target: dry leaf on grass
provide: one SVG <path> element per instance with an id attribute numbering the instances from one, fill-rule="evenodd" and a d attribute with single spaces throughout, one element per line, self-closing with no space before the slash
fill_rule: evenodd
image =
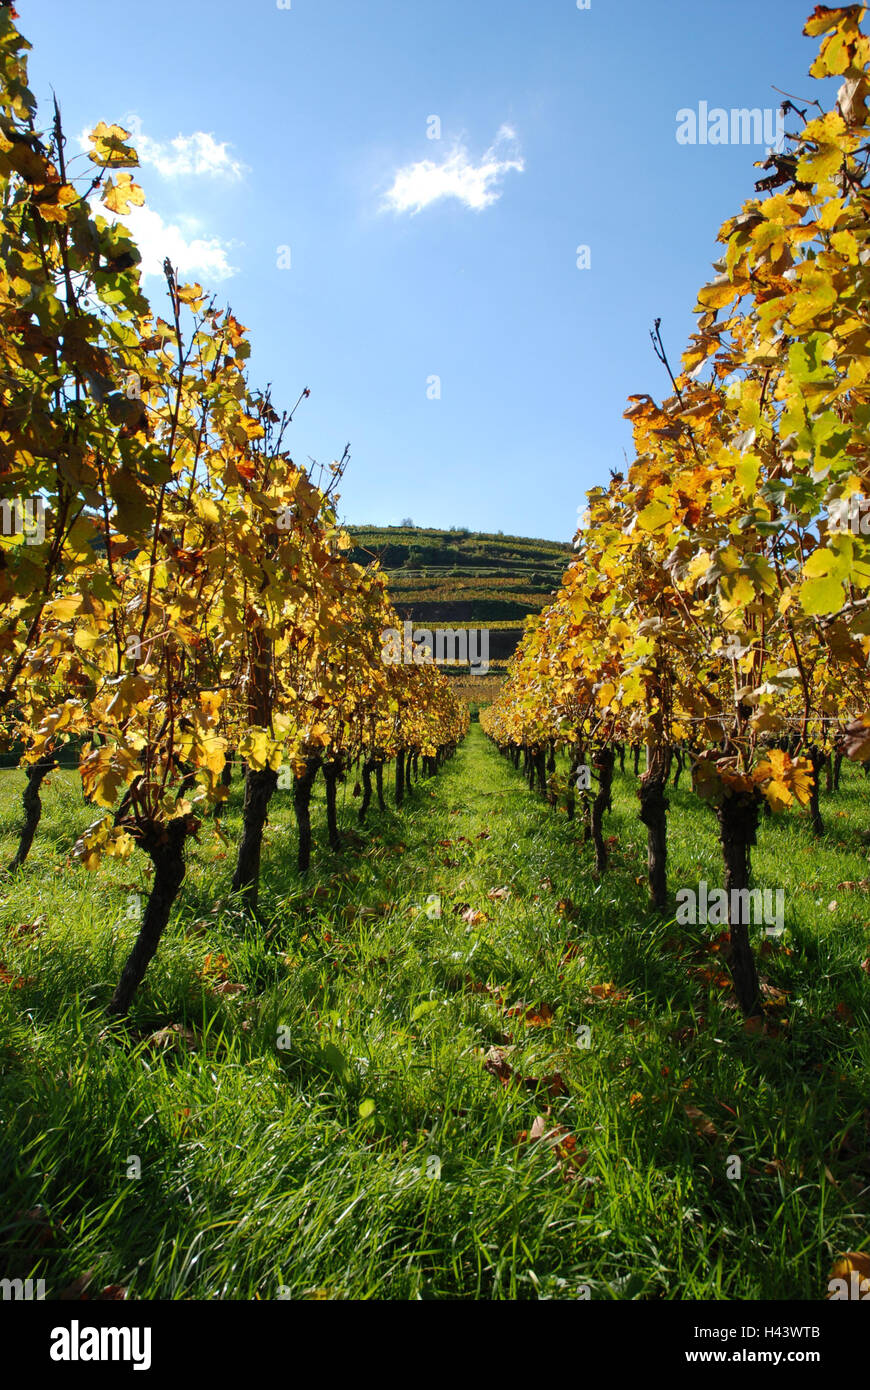
<path id="1" fill-rule="evenodd" d="M 568 1093 L 568 1088 L 561 1073 L 556 1072 L 539 1078 L 531 1077 L 525 1077 L 522 1084 L 531 1091 L 544 1090 L 553 1099 Z"/>
<path id="2" fill-rule="evenodd" d="M 15 1212 L 12 1219 L 14 1225 L 20 1225 L 27 1228 L 27 1243 L 41 1248 L 54 1242 L 63 1225 L 63 1220 L 59 1218 L 53 1218 L 48 1215 L 42 1205 L 38 1205 L 28 1210 Z"/>
<path id="3" fill-rule="evenodd" d="M 530 1130 L 520 1131 L 515 1142 L 519 1145 L 544 1142 L 551 1148 L 569 1175 L 575 1175 L 588 1159 L 589 1155 L 587 1150 L 579 1148 L 577 1138 L 562 1125 L 550 1125 L 547 1116 L 537 1116 L 534 1121 Z"/>
<path id="4" fill-rule="evenodd" d="M 718 1136 L 718 1132 L 712 1121 L 697 1107 L 693 1105 L 684 1106 L 684 1111 L 697 1133 L 706 1139 L 715 1140 Z"/>
<path id="5" fill-rule="evenodd" d="M 486 1070 L 498 1078 L 502 1085 L 509 1085 L 513 1077 L 513 1072 L 504 1053 L 500 1048 L 494 1047 L 489 1049 L 484 1059 L 483 1065 Z"/>
<path id="6" fill-rule="evenodd" d="M 42 935 L 47 925 L 47 919 L 45 914 L 40 914 L 30 922 L 23 923 L 15 925 L 11 925 L 6 929 L 8 934 L 14 937 L 38 936 Z"/>
<path id="7" fill-rule="evenodd" d="M 864 1299 L 870 1296 L 870 1256 L 865 1252 L 848 1252 L 838 1257 L 834 1262 L 831 1269 L 830 1280 L 838 1279 L 846 1281 L 847 1285 L 854 1286 L 857 1290 L 858 1297 Z M 834 1291 L 830 1290 L 828 1294 L 829 1298 L 834 1296 Z"/>
<path id="8" fill-rule="evenodd" d="M 120 1284 L 108 1284 L 95 1293 L 90 1291 L 96 1277 L 96 1271 L 90 1271 L 80 1276 L 64 1289 L 58 1296 L 61 1301 L 122 1301 L 126 1299 L 127 1293 L 127 1287 Z"/>
<path id="9" fill-rule="evenodd" d="M 20 975 L 16 975 L 9 971 L 3 962 L 0 962 L 0 984 L 6 984 L 16 989 L 24 986 L 26 980 Z"/>
<path id="10" fill-rule="evenodd" d="M 596 1000 L 610 1000 L 617 1002 L 624 1000 L 628 997 L 628 991 L 617 989 L 616 985 L 612 982 L 607 982 L 603 984 L 591 986 L 587 1002 L 592 1002 Z"/>
<path id="11" fill-rule="evenodd" d="M 174 1023 L 163 1028 L 153 1033 L 147 1037 L 147 1044 L 166 1050 L 179 1047 L 183 1045 L 194 1051 L 197 1046 L 197 1040 L 194 1031 L 185 1025 Z"/>

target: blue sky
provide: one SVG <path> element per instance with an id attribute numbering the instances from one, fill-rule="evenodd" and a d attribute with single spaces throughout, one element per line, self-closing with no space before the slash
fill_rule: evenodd
<path id="1" fill-rule="evenodd" d="M 22 31 L 32 41 L 31 80 L 47 123 L 51 88 L 57 91 L 71 145 L 100 119 L 135 125 L 149 212 L 137 230 L 152 265 L 169 252 L 187 278 L 213 289 L 251 330 L 253 383 L 272 383 L 275 403 L 292 407 L 304 385 L 312 388 L 291 429 L 293 457 L 329 462 L 352 444 L 339 510 L 345 522 L 391 524 L 409 515 L 417 523 L 570 540 L 584 492 L 631 456 L 630 428 L 621 416 L 629 392 L 666 395 L 667 382 L 647 333 L 657 315 L 675 361 L 691 331 L 696 290 L 711 277 L 718 227 L 751 193 L 763 146 L 677 143 L 677 111 L 688 108 L 775 108 L 782 98 L 771 87 L 830 103 L 833 95 L 806 74 L 818 43 L 800 36 L 811 0 L 591 0 L 588 11 L 567 0 L 298 0 L 287 10 L 272 0 L 154 0 L 123 6 L 115 0 L 17 0 Z M 166 309 L 162 280 L 149 275 L 144 286 L 159 313 Z M 577 267 L 577 247 L 589 247 L 589 269 Z"/>

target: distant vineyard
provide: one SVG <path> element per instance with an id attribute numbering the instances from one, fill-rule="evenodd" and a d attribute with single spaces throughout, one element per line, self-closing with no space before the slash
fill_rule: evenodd
<path id="1" fill-rule="evenodd" d="M 570 544 L 457 531 L 445 532 L 428 529 L 351 527 L 352 557 L 369 561 L 377 557 L 388 576 L 392 598 L 399 615 L 425 628 L 486 629 L 490 634 L 490 666 L 496 670 L 511 655 L 529 617 L 535 618 L 554 595 L 572 557 Z M 484 700 L 491 698 L 498 686 L 487 685 Z"/>

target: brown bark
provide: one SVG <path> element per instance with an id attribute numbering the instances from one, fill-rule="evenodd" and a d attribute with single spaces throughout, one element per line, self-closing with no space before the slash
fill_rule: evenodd
<path id="1" fill-rule="evenodd" d="M 137 939 L 124 966 L 117 986 L 107 1009 L 110 1015 L 121 1016 L 126 1015 L 134 995 L 145 975 L 148 965 L 155 954 L 185 874 L 184 848 L 187 837 L 195 826 L 190 817 L 180 817 L 165 825 L 151 824 L 139 836 L 141 845 L 154 864 L 154 879 Z"/>
<path id="2" fill-rule="evenodd" d="M 310 813 L 310 802 L 312 789 L 320 763 L 320 758 L 310 757 L 306 761 L 306 768 L 303 774 L 294 774 L 294 809 L 298 831 L 298 847 L 297 864 L 300 872 L 307 872 L 310 866 L 312 839 Z"/>
<path id="3" fill-rule="evenodd" d="M 535 756 L 534 761 L 534 765 L 537 782 L 537 789 L 541 795 L 546 795 L 546 779 L 545 752 L 542 748 Z"/>
<path id="4" fill-rule="evenodd" d="M 342 774 L 342 768 L 339 760 L 331 760 L 323 763 L 323 769 L 326 788 L 326 804 L 328 837 L 330 848 L 337 853 L 341 848 L 341 841 L 337 821 L 337 786 Z"/>
<path id="5" fill-rule="evenodd" d="M 402 806 L 404 799 L 405 784 L 404 783 L 405 755 L 403 750 L 399 750 L 396 756 L 395 775 L 395 795 L 394 793 L 395 804 L 397 808 Z"/>
<path id="6" fill-rule="evenodd" d="M 667 813 L 669 803 L 665 795 L 668 761 L 666 748 L 660 744 L 649 746 L 647 752 L 647 769 L 642 778 L 638 794 L 640 801 L 640 818 L 647 829 L 648 861 L 648 883 L 651 902 L 659 911 L 667 908 Z"/>
<path id="7" fill-rule="evenodd" d="M 257 771 L 249 768 L 246 774 L 243 816 L 243 832 L 238 852 L 232 887 L 234 891 L 243 890 L 246 905 L 253 911 L 257 907 L 263 833 L 267 818 L 269 802 L 277 786 L 278 773 L 270 768 Z"/>
<path id="8" fill-rule="evenodd" d="M 728 900 L 728 913 L 731 941 L 728 963 L 739 1005 L 746 1018 L 763 1015 L 757 972 L 749 936 L 749 923 L 743 920 L 738 906 L 740 901 L 732 895 L 749 887 L 752 848 L 755 844 L 760 810 L 758 802 L 745 796 L 725 796 L 717 811 L 725 870 L 725 889 Z"/>
<path id="9" fill-rule="evenodd" d="M 234 755 L 233 750 L 227 749 L 225 756 L 225 761 L 221 776 L 221 785 L 228 795 L 232 780 L 232 769 L 233 765 L 232 760 Z M 221 800 L 216 803 L 213 814 L 215 820 L 219 820 L 221 814 L 226 804 L 226 800 Z"/>
<path id="10" fill-rule="evenodd" d="M 592 805 L 591 831 L 595 849 L 596 869 L 598 873 L 605 873 L 608 861 L 607 849 L 604 841 L 602 825 L 604 813 L 612 808 L 612 784 L 615 761 L 615 750 L 611 747 L 605 747 L 596 755 L 595 764 L 599 779 L 599 788 Z"/>
<path id="11" fill-rule="evenodd" d="M 43 780 L 56 765 L 56 759 L 52 754 L 28 766 L 26 770 L 27 781 L 22 796 L 22 805 L 24 816 L 19 836 L 19 842 L 15 855 L 9 865 L 9 871 L 15 871 L 23 865 L 31 848 L 42 813 L 40 790 Z"/>
<path id="12" fill-rule="evenodd" d="M 825 828 L 819 805 L 820 783 L 821 773 L 826 761 L 825 754 L 816 748 L 809 748 L 808 753 L 813 769 L 813 783 L 810 798 L 809 807 L 812 830 L 814 835 L 819 837 L 825 834 Z"/>
<path id="13" fill-rule="evenodd" d="M 371 774 L 375 767 L 375 761 L 372 755 L 368 754 L 363 757 L 361 773 L 363 789 L 362 799 L 358 814 L 359 823 L 364 823 L 370 803 L 372 794 L 372 781 Z"/>
<path id="14" fill-rule="evenodd" d="M 674 791 L 678 789 L 680 778 L 685 766 L 682 751 L 678 748 L 674 750 L 674 757 L 677 766 L 673 781 L 673 785 Z"/>

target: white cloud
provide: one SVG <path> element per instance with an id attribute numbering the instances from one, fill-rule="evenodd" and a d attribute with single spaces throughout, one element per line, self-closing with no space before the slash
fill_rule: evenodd
<path id="1" fill-rule="evenodd" d="M 243 176 L 246 166 L 231 156 L 228 142 L 218 142 L 213 134 L 201 131 L 186 135 L 180 134 L 170 141 L 162 142 L 152 139 L 143 132 L 141 119 L 135 115 L 127 118 L 126 123 L 130 128 L 132 140 L 142 165 L 152 165 L 164 177 L 171 178 L 182 176 L 215 176 L 237 181 Z"/>
<path id="2" fill-rule="evenodd" d="M 512 127 L 504 124 L 498 132 L 495 140 L 476 165 L 471 159 L 465 146 L 457 143 L 449 155 L 439 164 L 431 160 L 423 160 L 399 169 L 390 188 L 385 195 L 384 206 L 400 213 L 409 212 L 414 215 L 441 199 L 454 198 L 470 209 L 480 211 L 497 201 L 501 195 L 501 182 L 508 172 L 523 172 L 526 166 L 516 150 L 517 137 Z"/>
<path id="3" fill-rule="evenodd" d="M 187 213 L 178 214 L 171 222 L 150 206 L 132 207 L 123 217 L 111 213 L 95 195 L 91 204 L 94 212 L 113 222 L 119 221 L 128 228 L 141 254 L 143 275 L 164 278 L 163 263 L 167 256 L 183 278 L 197 277 L 207 288 L 234 275 L 238 270 L 229 261 L 230 243 L 216 236 L 206 235 L 201 220 Z M 199 132 L 164 143 L 151 139 L 143 133 L 141 118 L 130 113 L 122 122 L 124 128 L 130 131 L 131 143 L 137 150 L 142 168 L 130 171 L 138 182 L 145 166 L 151 166 L 165 178 L 205 176 L 211 175 L 234 181 L 242 177 L 245 166 L 231 157 L 227 143 L 216 141 L 213 135 Z M 91 148 L 86 128 L 78 138 L 83 152 Z"/>
<path id="4" fill-rule="evenodd" d="M 95 212 L 113 222 L 119 221 L 128 229 L 141 254 L 143 275 L 164 278 L 163 261 L 167 256 L 182 278 L 195 277 L 208 289 L 215 283 L 228 279 L 237 272 L 237 267 L 231 265 L 228 256 L 231 244 L 213 236 L 195 235 L 199 229 L 196 219 L 184 216 L 185 231 L 176 223 L 167 223 L 159 213 L 148 207 L 132 207 L 124 216 L 116 216 L 95 200 L 92 205 Z"/>
<path id="5" fill-rule="evenodd" d="M 152 165 L 162 177 L 169 178 L 188 176 L 211 176 L 233 181 L 240 180 L 248 167 L 231 156 L 229 143 L 216 140 L 212 133 L 197 131 L 188 135 L 179 134 L 174 139 L 163 142 L 154 139 L 144 133 L 141 118 L 134 114 L 128 114 L 120 124 L 131 133 L 131 142 L 137 151 L 142 166 Z M 87 152 L 90 148 L 87 129 L 79 137 L 82 149 Z"/>

